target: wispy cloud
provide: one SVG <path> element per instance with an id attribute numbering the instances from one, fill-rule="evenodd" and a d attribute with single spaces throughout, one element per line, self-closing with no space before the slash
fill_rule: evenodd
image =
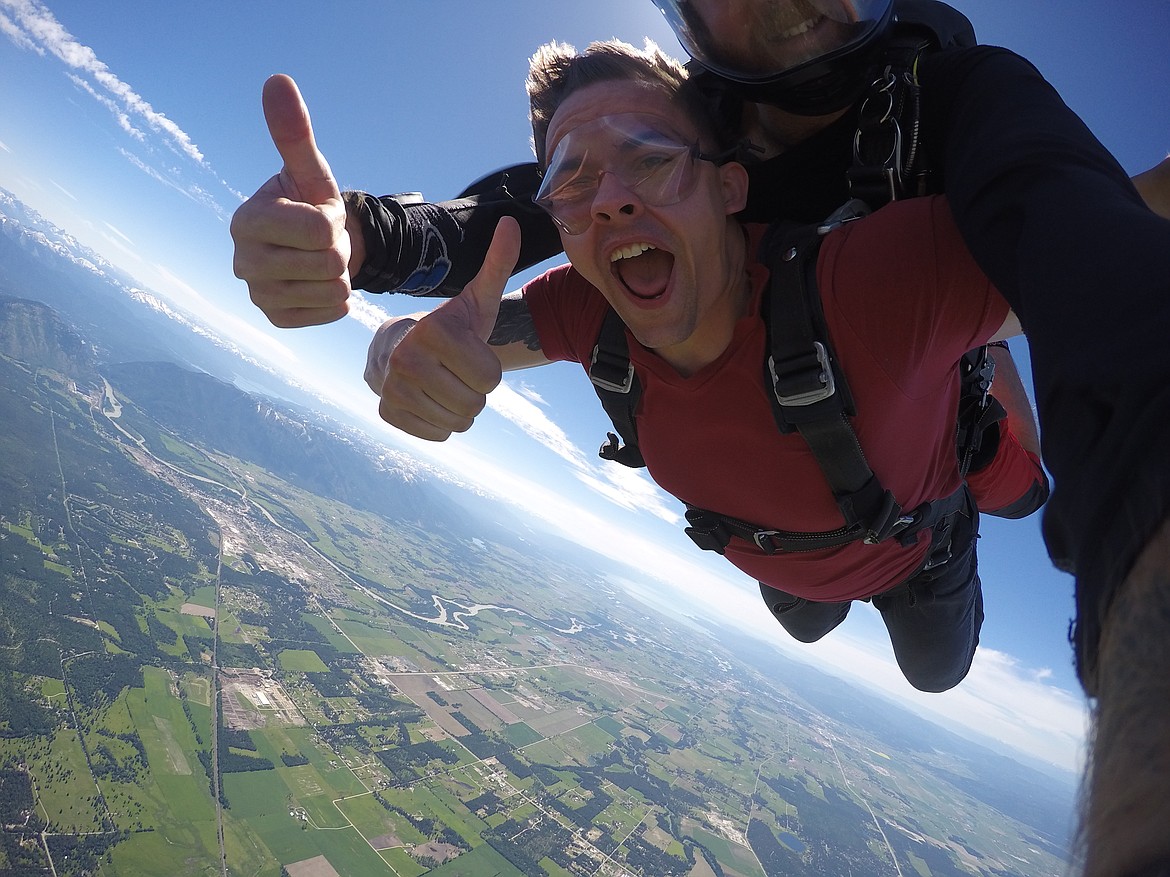
<path id="1" fill-rule="evenodd" d="M 819 665 L 829 665 L 836 674 L 862 681 L 922 714 L 971 731 L 1033 757 L 1075 772 L 1080 770 L 1085 753 L 1088 714 L 1084 699 L 1047 682 L 1045 670 L 1030 668 L 1005 653 L 980 646 L 967 677 L 958 687 L 939 695 L 917 691 L 905 681 L 880 633 L 870 641 L 851 635 L 837 637 L 835 632 L 820 642 L 803 648 L 807 657 L 815 656 Z M 877 611 L 857 603 L 853 611 L 860 613 Z"/>
<path id="2" fill-rule="evenodd" d="M 19 47 L 37 54 L 56 58 L 68 68 L 66 74 L 72 82 L 110 112 L 119 128 L 136 142 L 151 150 L 157 145 L 184 159 L 198 171 L 209 174 L 237 200 L 243 200 L 238 192 L 217 176 L 190 135 L 164 113 L 158 110 L 129 84 L 120 79 L 97 55 L 93 49 L 77 40 L 56 18 L 48 8 L 36 0 L 0 0 L 0 31 Z M 155 179 L 173 187 L 212 210 L 224 221 L 230 214 L 205 187 L 181 179 L 181 171 L 171 165 L 160 171 L 141 158 L 131 158 L 135 165 Z"/>
<path id="3" fill-rule="evenodd" d="M 112 114 L 120 128 L 135 139 L 141 142 L 145 142 L 146 136 L 144 132 L 133 125 L 127 112 L 123 111 L 113 100 L 101 94 L 87 81 L 80 76 L 70 73 L 66 76 L 79 88 L 87 93 Z"/>
<path id="4" fill-rule="evenodd" d="M 597 463 L 595 455 L 587 456 L 549 415 L 539 394 L 519 382 L 516 388 L 506 379 L 488 397 L 488 407 L 519 428 L 528 436 L 570 464 L 574 475 L 580 482 L 612 503 L 632 511 L 644 511 L 670 523 L 680 520 L 676 501 L 672 500 L 642 472 L 612 463 Z"/>
<path id="5" fill-rule="evenodd" d="M 50 179 L 49 182 L 69 198 L 74 201 L 77 201 L 77 198 L 68 190 L 53 180 Z"/>
<path id="6" fill-rule="evenodd" d="M 356 293 L 351 296 L 349 303 L 350 307 L 349 316 L 360 324 L 372 331 L 376 331 L 391 315 L 380 306 L 374 304 L 360 294 Z"/>
<path id="7" fill-rule="evenodd" d="M 44 50 L 38 45 L 6 15 L 0 10 L 0 32 L 9 38 L 19 48 L 30 51 L 42 56 L 45 54 Z"/>
<path id="8" fill-rule="evenodd" d="M 108 229 L 120 238 L 127 244 L 133 246 L 133 242 L 129 237 L 116 227 L 108 222 L 103 220 L 102 224 Z"/>

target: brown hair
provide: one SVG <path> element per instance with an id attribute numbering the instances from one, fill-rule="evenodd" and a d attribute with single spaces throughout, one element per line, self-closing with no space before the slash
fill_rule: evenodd
<path id="1" fill-rule="evenodd" d="M 617 39 L 591 43 L 581 54 L 570 44 L 552 42 L 541 46 L 531 58 L 526 88 L 529 97 L 534 151 L 541 168 L 546 166 L 546 137 L 551 120 L 559 105 L 574 91 L 597 82 L 623 80 L 646 83 L 660 88 L 669 95 L 681 101 L 704 136 L 714 136 L 717 132 L 710 105 L 690 82 L 686 68 L 678 61 L 665 54 L 653 41 L 647 39 L 643 50 Z"/>

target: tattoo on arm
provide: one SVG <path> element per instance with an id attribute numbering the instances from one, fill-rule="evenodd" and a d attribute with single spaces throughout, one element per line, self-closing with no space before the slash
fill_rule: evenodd
<path id="1" fill-rule="evenodd" d="M 498 315 L 487 344 L 494 346 L 504 346 L 522 341 L 530 351 L 541 351 L 541 344 L 531 314 L 523 297 L 519 295 L 514 297 L 510 295 L 502 298 Z"/>

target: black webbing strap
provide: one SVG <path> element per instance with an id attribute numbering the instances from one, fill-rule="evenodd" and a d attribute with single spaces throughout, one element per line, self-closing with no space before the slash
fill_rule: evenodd
<path id="1" fill-rule="evenodd" d="M 644 467 L 645 463 L 638 447 L 635 414 L 642 390 L 630 360 L 624 324 L 613 309 L 609 307 L 603 322 L 588 370 L 590 379 L 606 413 L 610 418 L 618 434 L 607 433 L 607 441 L 599 450 L 599 457 L 634 468 Z"/>
<path id="2" fill-rule="evenodd" d="M 869 539 L 862 525 L 856 524 L 830 531 L 812 532 L 796 532 L 762 528 L 749 522 L 690 506 L 685 514 L 689 525 L 684 532 L 701 548 L 723 554 L 732 537 L 737 537 L 755 545 L 768 556 L 780 552 L 804 552 L 843 545 L 860 539 L 872 545 L 887 538 L 897 538 L 901 545 L 910 545 L 915 541 L 918 533 L 931 528 L 965 510 L 968 493 L 964 485 L 947 497 L 922 503 L 910 512 L 893 517 L 881 538 Z M 948 557 L 933 558 L 929 565 L 938 565 Z"/>
<path id="3" fill-rule="evenodd" d="M 821 225 L 786 233 L 778 226 L 772 229 L 761 247 L 771 274 L 762 309 L 766 318 L 768 354 L 765 379 L 774 390 L 771 398 L 774 416 L 781 432 L 799 431 L 815 457 L 842 512 L 847 528 L 859 524 L 867 542 L 881 541 L 902 513 L 891 493 L 883 488 L 870 467 L 848 417 L 855 412 L 848 385 L 832 351 L 815 277 L 817 256 L 824 233 L 869 211 L 860 201 L 851 201 Z"/>

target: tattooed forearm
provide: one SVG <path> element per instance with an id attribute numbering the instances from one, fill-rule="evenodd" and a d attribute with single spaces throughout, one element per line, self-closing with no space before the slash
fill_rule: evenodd
<path id="1" fill-rule="evenodd" d="M 523 297 L 510 295 L 501 299 L 499 313 L 487 344 L 494 346 L 504 346 L 522 341 L 530 351 L 541 351 L 541 344 L 531 314 Z"/>

